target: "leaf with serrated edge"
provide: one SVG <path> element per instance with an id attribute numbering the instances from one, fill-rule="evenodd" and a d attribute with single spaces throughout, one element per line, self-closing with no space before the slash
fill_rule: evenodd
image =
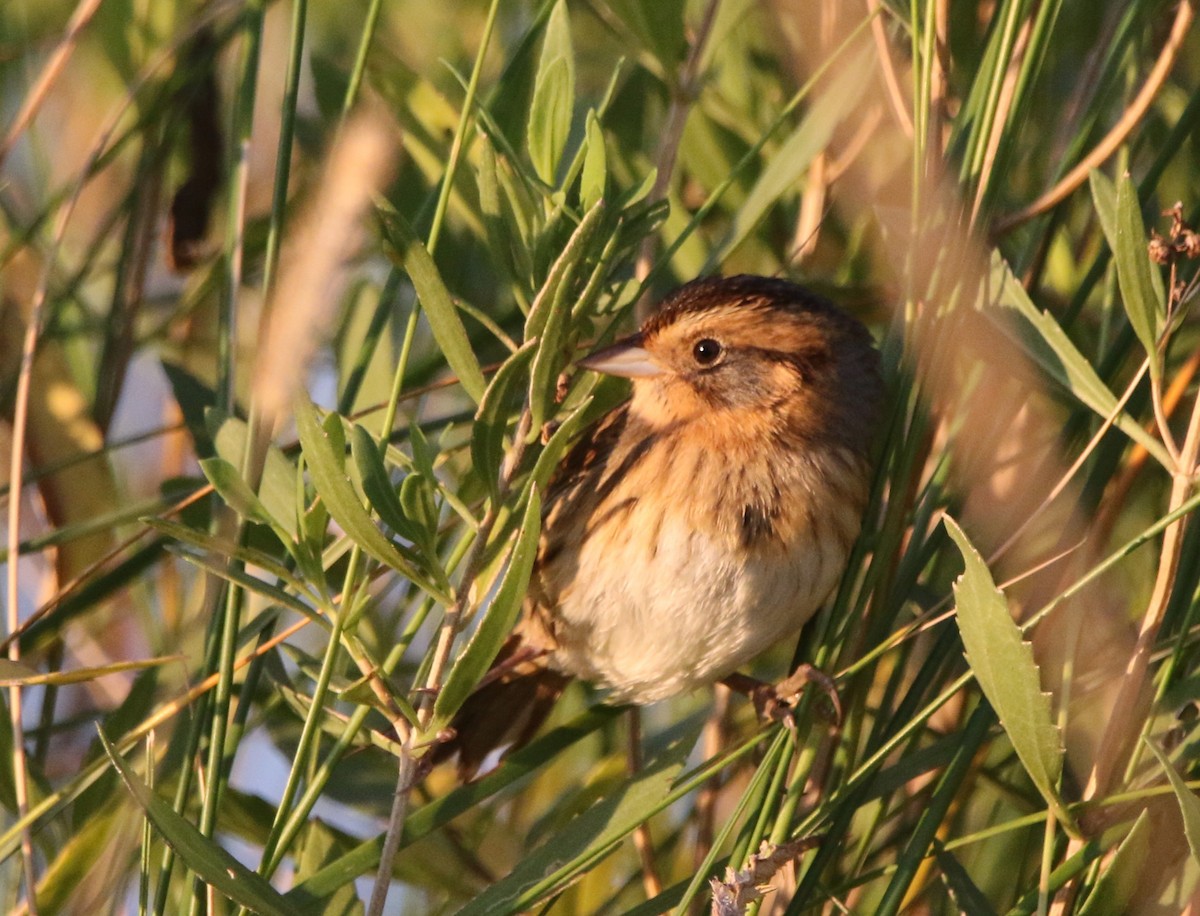
<path id="1" fill-rule="evenodd" d="M 285 899 L 262 877 L 244 866 L 212 839 L 201 834 L 194 826 L 179 815 L 133 772 L 109 742 L 102 731 L 98 730 L 106 754 L 128 789 L 167 843 L 190 869 L 202 880 L 233 901 L 257 913 L 287 916 L 294 911 Z"/>
<path id="2" fill-rule="evenodd" d="M 1146 743 L 1165 771 L 1178 802 L 1183 820 L 1184 831 L 1193 859 L 1200 864 L 1200 800 L 1187 785 L 1166 756 L 1156 745 L 1147 738 Z"/>
<path id="3" fill-rule="evenodd" d="M 1004 595 L 997 589 L 985 563 L 956 522 L 947 515 L 945 519 L 946 528 L 963 556 L 966 571 L 955 583 L 956 619 L 966 651 L 967 660 L 980 687 L 995 711 L 1018 756 L 1034 784 L 1060 819 L 1068 825 L 1071 821 L 1058 798 L 1056 787 L 1062 771 L 1063 751 L 1060 732 L 1052 718 L 1050 697 L 1041 690 L 1039 669 L 1033 657 L 1032 649 L 1011 617 Z"/>

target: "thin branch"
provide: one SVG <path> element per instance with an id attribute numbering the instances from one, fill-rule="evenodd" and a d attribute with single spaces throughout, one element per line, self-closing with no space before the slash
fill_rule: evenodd
<path id="1" fill-rule="evenodd" d="M 1100 166 L 1123 144 L 1128 136 L 1145 115 L 1173 68 L 1195 14 L 1194 0 L 1182 0 L 1169 37 L 1139 94 L 1106 136 L 1084 159 L 1051 189 L 1025 208 L 997 221 L 992 230 L 993 237 L 1002 236 L 1018 226 L 1054 208 L 1085 182 L 1091 170 Z"/>

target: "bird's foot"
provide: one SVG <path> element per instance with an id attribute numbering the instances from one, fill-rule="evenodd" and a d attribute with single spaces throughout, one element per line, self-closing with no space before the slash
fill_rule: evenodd
<path id="1" fill-rule="evenodd" d="M 842 720 L 842 709 L 839 696 L 833 679 L 817 668 L 806 663 L 797 667 L 790 676 L 775 684 L 766 683 L 746 675 L 735 673 L 723 679 L 722 683 L 734 690 L 744 694 L 751 699 L 760 718 L 766 721 L 780 721 L 790 728 L 795 729 L 794 708 L 805 688 L 811 684 L 820 688 L 829 700 L 832 713 L 832 725 L 839 726 Z"/>

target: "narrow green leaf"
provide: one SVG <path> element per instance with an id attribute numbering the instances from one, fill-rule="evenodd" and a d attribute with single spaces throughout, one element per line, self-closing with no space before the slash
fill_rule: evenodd
<path id="1" fill-rule="evenodd" d="M 527 588 L 537 553 L 541 515 L 541 498 L 536 487 L 530 494 L 518 537 L 501 584 L 473 636 L 452 667 L 436 699 L 431 729 L 435 734 L 449 721 L 488 670 L 516 622 Z"/>
<path id="2" fill-rule="evenodd" d="M 1102 231 L 1111 248 L 1113 248 L 1117 233 L 1118 218 L 1117 213 L 1117 188 L 1113 181 L 1106 175 L 1098 170 L 1094 169 L 1089 172 L 1089 184 L 1095 209 L 1101 226 Z"/>
<path id="3" fill-rule="evenodd" d="M 600 201 L 605 198 L 607 187 L 607 159 L 604 135 L 598 118 L 594 110 L 589 110 L 587 117 L 585 138 L 586 152 L 580 180 L 580 201 L 584 210 L 589 211 Z"/>
<path id="4" fill-rule="evenodd" d="M 1114 425 L 1147 450 L 1164 466 L 1171 466 L 1170 459 L 1160 442 L 1126 412 L 1117 413 L 1117 399 L 1052 315 L 1038 309 L 1022 286 L 1013 275 L 999 251 L 993 253 L 987 287 L 993 301 L 1017 312 L 1032 332 L 1031 338 L 1020 341 L 1029 356 L 1051 377 L 1101 417 L 1107 418 L 1116 414 Z"/>
<path id="5" fill-rule="evenodd" d="M 495 258 L 509 281 L 524 286 L 523 278 L 515 254 L 515 248 L 522 244 L 522 237 L 511 229 L 506 220 L 505 208 L 508 202 L 502 199 L 499 181 L 499 168 L 494 146 L 485 132 L 480 137 L 476 180 L 482 219 L 487 235 L 487 251 Z"/>
<path id="6" fill-rule="evenodd" d="M 623 211 L 632 207 L 649 195 L 653 189 L 657 178 L 657 168 L 651 168 L 645 175 L 641 183 L 628 189 L 618 200 L 618 208 Z"/>
<path id="7" fill-rule="evenodd" d="M 1152 848 L 1153 840 L 1148 810 L 1142 810 L 1129 832 L 1122 841 L 1097 880 L 1091 894 L 1079 912 L 1079 916 L 1121 916 L 1129 911 L 1129 905 L 1133 903 L 1140 877 Z"/>
<path id="8" fill-rule="evenodd" d="M 416 291 L 433 334 L 450 367 L 469 396 L 478 403 L 485 388 L 483 375 L 458 312 L 435 264 L 425 247 L 415 235 L 405 219 L 392 207 L 382 204 L 378 208 L 387 244 L 407 273 Z"/>
<path id="9" fill-rule="evenodd" d="M 577 294 L 575 279 L 588 253 L 589 244 L 603 220 L 605 210 L 604 201 L 598 201 L 583 219 L 552 269 L 538 301 L 547 305 L 531 308 L 529 325 L 537 327 L 538 344 L 530 372 L 529 402 L 531 415 L 530 438 L 540 435 L 542 425 L 550 417 L 556 394 L 556 379 L 569 357 L 572 307 L 570 299 Z M 537 323 L 534 315 L 544 315 L 544 321 Z"/>
<path id="10" fill-rule="evenodd" d="M 359 424 L 354 424 L 351 430 L 351 452 L 359 471 L 365 495 L 373 508 L 383 522 L 401 536 L 415 543 L 420 539 L 420 533 L 412 520 L 406 516 L 378 449 L 374 437 Z"/>
<path id="11" fill-rule="evenodd" d="M 554 186 L 556 172 L 570 132 L 575 90 L 574 55 L 570 32 L 570 24 L 565 0 L 561 0 L 555 6 L 548 21 L 536 78 L 530 112 L 527 135 L 527 144 L 531 160 L 538 175 L 545 184 Z"/>
<path id="12" fill-rule="evenodd" d="M 250 487 L 243 479 L 236 467 L 224 458 L 215 457 L 200 460 L 199 464 L 203 473 L 223 500 L 241 516 L 248 521 L 275 527 L 277 523 Z"/>
<path id="13" fill-rule="evenodd" d="M 504 436 L 511 410 L 510 402 L 513 394 L 523 380 L 536 348 L 536 341 L 527 341 L 503 363 L 492 379 L 475 415 L 470 447 L 473 467 L 488 488 L 493 501 L 498 498 L 498 477 L 504 454 Z"/>
<path id="14" fill-rule="evenodd" d="M 532 305 L 525 324 L 524 336 L 526 341 L 541 337 L 556 309 L 560 305 L 578 265 L 588 252 L 590 240 L 602 222 L 605 212 L 604 204 L 601 200 L 587 213 L 576 228 L 549 270 L 547 277 Z"/>
<path id="15" fill-rule="evenodd" d="M 332 518 L 364 551 L 423 588 L 440 601 L 448 601 L 446 594 L 419 572 L 412 560 L 401 552 L 401 548 L 383 534 L 362 505 L 342 466 L 342 454 L 335 452 L 318 419 L 315 408 L 305 392 L 296 400 L 295 417 L 298 433 L 314 486 L 324 501 Z"/>
<path id="16" fill-rule="evenodd" d="M 966 570 L 954 585 L 957 608 L 955 616 L 973 674 L 996 713 L 1027 773 L 1058 818 L 1069 825 L 1072 821 L 1058 799 L 1057 788 L 1063 765 L 1062 738 L 1052 716 L 1050 697 L 1041 690 L 1040 673 L 1030 646 L 1011 617 L 1005 597 L 997 588 L 983 559 L 954 520 L 948 514 L 945 518 L 946 528 L 963 556 Z"/>
<path id="17" fill-rule="evenodd" d="M 64 685 L 84 682 L 108 675 L 160 666 L 166 663 L 179 660 L 182 656 L 174 655 L 146 659 L 117 662 L 100 666 L 48 672 L 39 672 L 22 664 L 4 659 L 0 659 L 0 686 Z"/>
<path id="18" fill-rule="evenodd" d="M 296 467 L 276 445 L 269 445 L 257 494 L 270 519 L 291 538 L 295 538 L 298 530 L 298 516 L 295 498 L 297 475 Z M 205 418 L 218 456 L 226 461 L 235 469 L 240 468 L 245 454 L 248 425 L 241 419 L 229 416 L 214 408 L 209 408 Z"/>
<path id="19" fill-rule="evenodd" d="M 1166 306 L 1155 289 L 1151 276 L 1152 267 L 1147 250 L 1147 238 L 1136 189 L 1127 174 L 1117 185 L 1117 222 L 1115 239 L 1110 239 L 1118 274 L 1118 281 L 1125 310 L 1135 333 L 1149 357 L 1152 375 L 1157 378 L 1161 368 L 1157 342 Z"/>
<path id="20" fill-rule="evenodd" d="M 1192 857 L 1196 862 L 1200 864 L 1200 798 L 1191 790 L 1164 753 L 1146 737 L 1145 742 L 1159 762 L 1166 774 L 1178 801 L 1183 821 L 1184 831 Z"/>
<path id="21" fill-rule="evenodd" d="M 110 743 L 102 731 L 98 730 L 107 756 L 129 790 L 164 839 L 190 869 L 205 882 L 234 902 L 254 912 L 286 916 L 294 912 L 286 900 L 264 878 L 245 867 L 213 840 L 202 835 L 194 826 L 179 815 L 132 771 Z"/>

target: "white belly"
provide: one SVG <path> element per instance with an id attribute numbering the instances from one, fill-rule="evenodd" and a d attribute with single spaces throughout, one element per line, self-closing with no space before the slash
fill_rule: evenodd
<path id="1" fill-rule="evenodd" d="M 559 647 L 551 660 L 554 667 L 612 689 L 614 701 L 645 704 L 711 683 L 728 674 L 780 640 L 795 634 L 834 588 L 846 559 L 838 538 L 804 536 L 788 547 L 777 542 L 749 551 L 691 529 L 682 518 L 664 520 L 659 528 L 635 509 L 613 537 L 588 539 L 571 582 L 562 590 L 554 616 Z"/>

